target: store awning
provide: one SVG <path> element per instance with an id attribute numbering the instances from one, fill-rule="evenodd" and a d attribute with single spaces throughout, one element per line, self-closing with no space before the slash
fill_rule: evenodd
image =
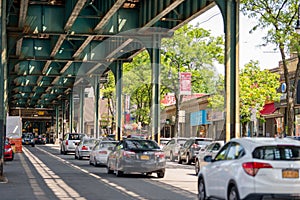
<path id="1" fill-rule="evenodd" d="M 272 114 L 278 109 L 276 108 L 275 107 L 274 103 L 268 103 L 270 104 L 265 104 L 263 108 L 260 112 L 261 115 L 267 115 Z"/>

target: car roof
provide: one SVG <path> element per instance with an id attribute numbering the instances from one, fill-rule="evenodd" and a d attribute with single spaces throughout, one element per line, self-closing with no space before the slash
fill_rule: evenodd
<path id="1" fill-rule="evenodd" d="M 252 151 L 253 150 L 258 147 L 262 146 L 266 146 L 283 145 L 296 145 L 300 146 L 300 141 L 295 140 L 288 138 L 280 138 L 262 137 L 243 137 L 241 138 L 234 138 L 229 141 L 232 141 L 237 142 L 243 145 L 243 147 L 248 149 Z"/>

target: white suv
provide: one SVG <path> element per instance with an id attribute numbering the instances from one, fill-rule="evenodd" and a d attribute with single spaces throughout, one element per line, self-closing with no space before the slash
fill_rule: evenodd
<path id="1" fill-rule="evenodd" d="M 232 200 L 247 199 L 261 199 L 265 197 L 272 199 L 276 197 L 283 199 L 300 199 L 300 179 L 299 175 L 300 163 L 300 142 L 298 141 L 286 138 L 241 138 L 237 139 L 233 139 L 224 145 L 217 154 L 214 159 L 209 155 L 204 157 L 204 160 L 211 163 L 202 167 L 198 175 L 198 200 L 208 199 L 212 197 L 216 198 Z"/>
<path id="2" fill-rule="evenodd" d="M 75 149 L 78 144 L 83 137 L 87 135 L 80 133 L 66 133 L 60 144 L 60 153 L 62 154 L 66 154 L 70 152 L 75 152 Z"/>

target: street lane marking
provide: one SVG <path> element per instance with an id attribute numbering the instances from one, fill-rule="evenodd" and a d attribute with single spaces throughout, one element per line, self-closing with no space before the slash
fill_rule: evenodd
<path id="1" fill-rule="evenodd" d="M 83 200 L 87 200 L 83 197 L 81 197 L 79 193 L 78 193 L 64 182 L 64 181 L 49 168 L 38 158 L 31 153 L 27 148 L 23 147 L 23 151 L 25 155 L 27 157 L 44 180 L 47 185 L 53 192 L 58 199 L 70 199 Z M 30 175 L 34 177 L 32 174 Z M 38 185 L 36 186 L 34 187 L 38 187 Z"/>
<path id="2" fill-rule="evenodd" d="M 29 182 L 35 196 L 39 197 L 41 199 L 47 199 L 44 192 L 43 191 L 37 182 L 37 181 L 34 175 L 33 175 L 31 170 L 27 163 L 26 163 L 24 158 L 22 154 L 20 156 L 20 160 L 23 167 L 28 178 L 29 178 Z"/>
<path id="3" fill-rule="evenodd" d="M 105 179 L 100 176 L 93 173 L 91 173 L 88 171 L 79 167 L 79 166 L 73 164 L 63 159 L 48 152 L 41 148 L 37 147 L 36 148 L 45 153 L 66 164 L 87 174 L 97 179 L 101 182 L 123 193 L 135 199 L 136 200 L 148 200 L 148 199 L 143 197 L 138 194 L 133 192 L 134 191 L 129 191 L 129 190 Z"/>

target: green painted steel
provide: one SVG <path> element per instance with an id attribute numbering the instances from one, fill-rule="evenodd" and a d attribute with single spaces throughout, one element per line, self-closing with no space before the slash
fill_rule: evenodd
<path id="1" fill-rule="evenodd" d="M 120 80 L 121 66 L 115 63 L 130 62 L 133 56 L 144 48 L 151 48 L 148 43 L 149 38 L 166 37 L 171 36 L 173 31 L 195 18 L 216 4 L 218 5 L 224 19 L 224 31 L 226 35 L 226 61 L 225 65 L 226 77 L 226 89 L 228 93 L 226 110 L 228 111 L 226 119 L 227 133 L 238 133 L 238 86 L 237 82 L 238 66 L 238 0 L 149 0 L 130 1 L 120 0 L 111 1 L 103 0 L 96 1 L 86 0 L 56 0 L 53 4 L 47 1 L 38 0 L 26 2 L 9 0 L 7 8 L 7 20 L 2 17 L 2 22 L 7 22 L 7 28 L 4 24 L 0 27 L 6 29 L 8 48 L 5 55 L 8 59 L 7 66 L 7 83 L 1 81 L 1 85 L 8 85 L 7 89 L 0 89 L 1 95 L 8 92 L 8 98 L 5 106 L 10 108 L 10 112 L 17 108 L 53 108 L 57 106 L 62 112 L 62 105 L 67 101 L 70 90 L 76 92 L 75 88 L 82 82 L 86 83 L 82 87 L 92 86 L 89 77 L 95 75 L 104 76 L 111 69 Z M 153 134 L 159 133 L 159 110 L 155 104 L 159 104 L 159 98 L 154 96 L 153 101 L 154 106 L 151 114 L 153 118 Z M 154 82 L 159 81 L 159 69 L 156 64 L 152 65 Z M 160 63 L 158 53 L 153 51 L 152 63 Z M 158 95 L 159 84 L 154 84 L 153 94 Z M 118 134 L 120 134 L 122 127 L 120 118 L 118 118 L 119 124 Z M 122 109 L 118 106 L 117 115 L 121 116 Z M 83 122 L 80 120 L 80 130 L 83 131 Z M 2 34 L 1 41 L 6 37 Z M 7 115 L 3 110 L 2 115 Z M 5 12 L 2 6 L 1 12 Z M 150 27 L 158 29 L 146 29 Z M 82 109 L 79 115 L 83 115 Z"/>

